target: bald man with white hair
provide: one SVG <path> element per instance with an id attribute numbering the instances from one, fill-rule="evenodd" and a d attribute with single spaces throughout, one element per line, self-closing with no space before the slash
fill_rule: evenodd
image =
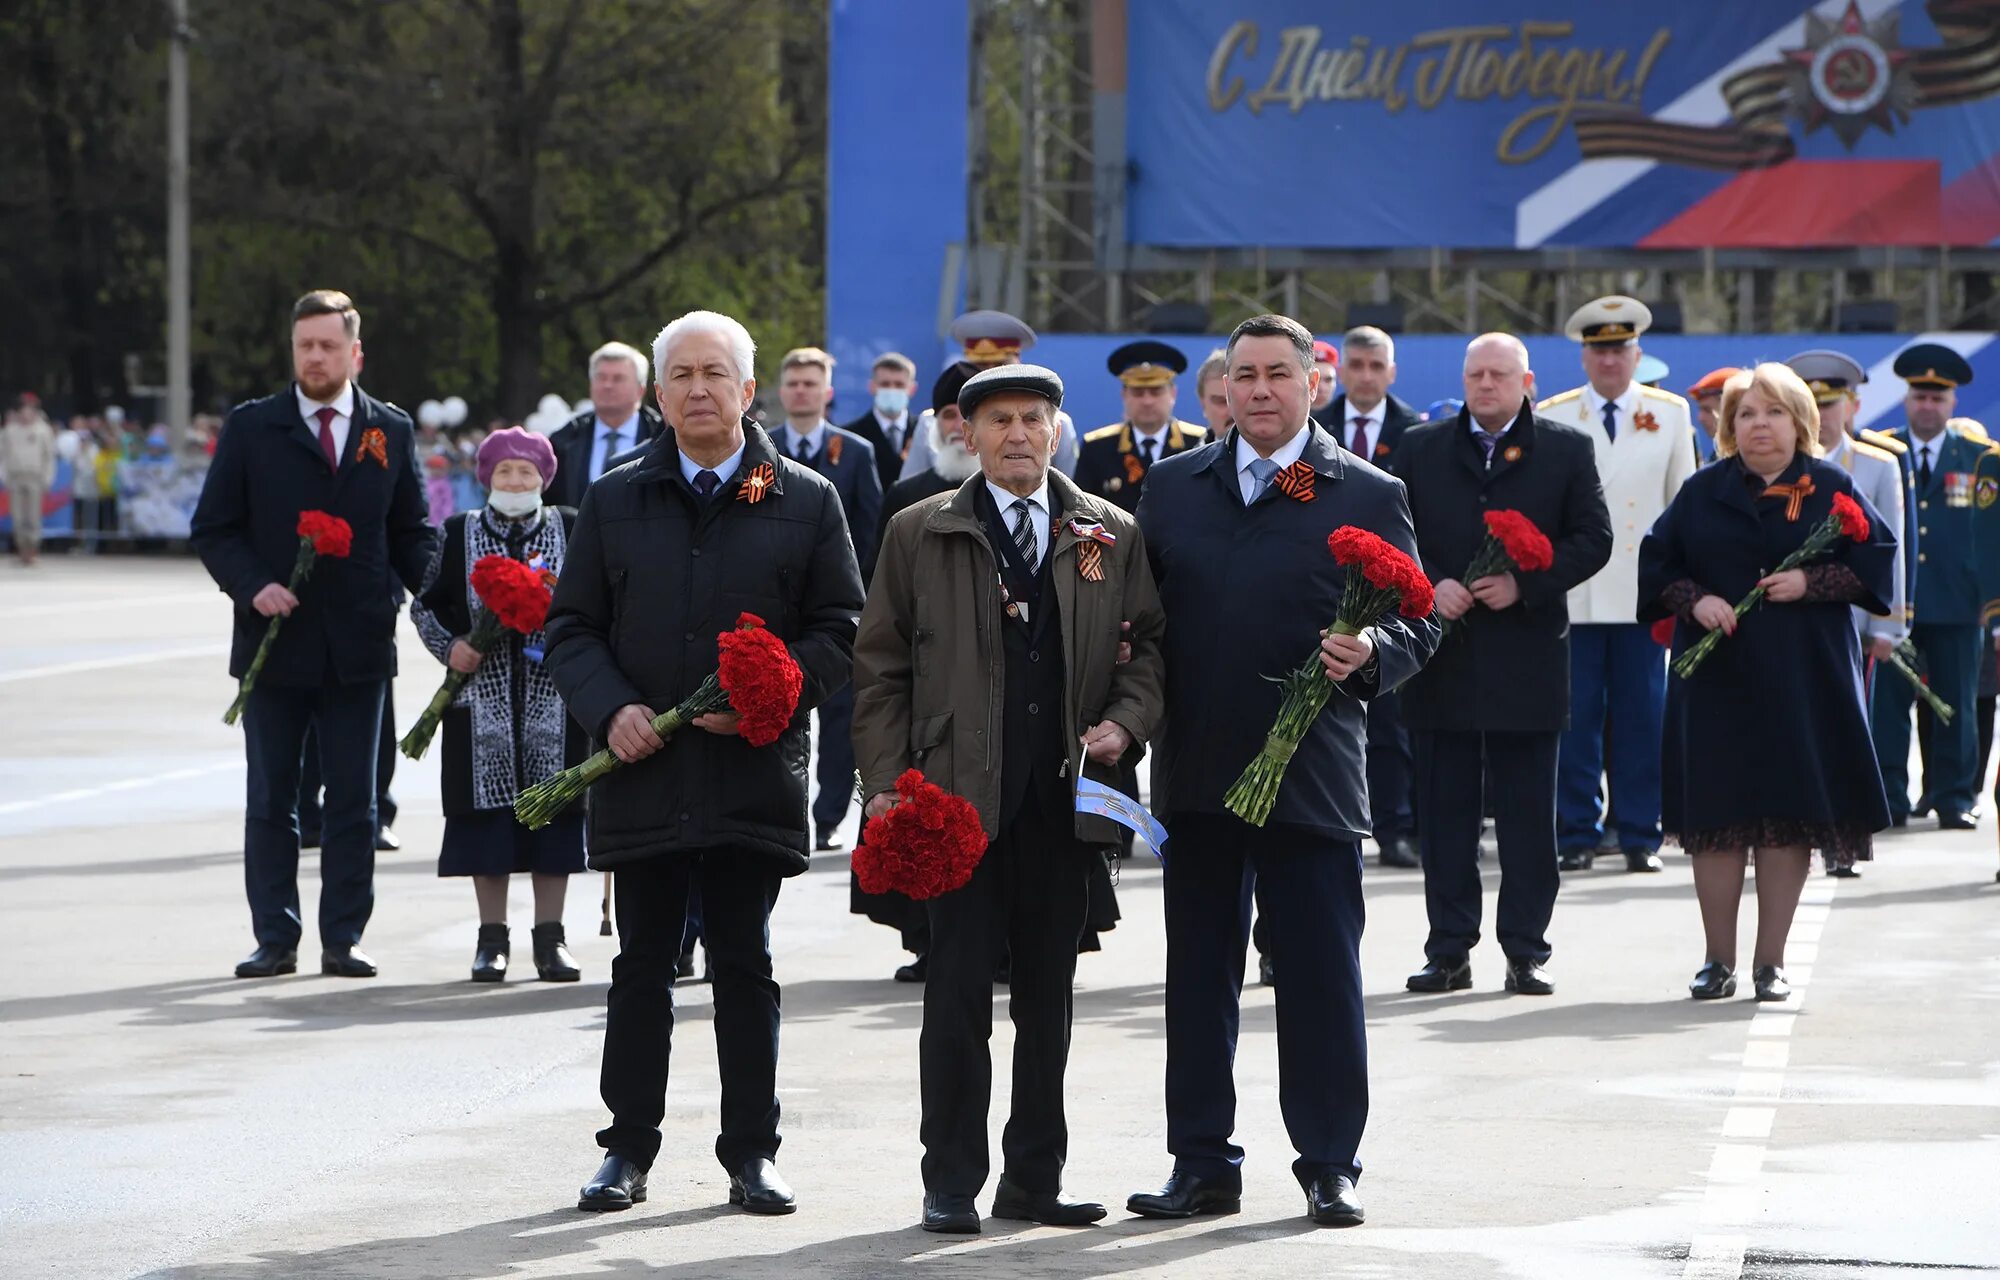
<path id="1" fill-rule="evenodd" d="M 1406 431 L 1397 455 L 1397 473 L 1407 488 L 1423 568 L 1436 584 L 1437 612 L 1451 630 L 1430 661 L 1403 689 L 1402 712 L 1414 738 L 1417 808 L 1429 926 L 1425 965 L 1406 982 L 1410 990 L 1443 993 L 1473 986 L 1470 955 L 1481 934 L 1482 883 L 1477 861 L 1483 796 L 1490 796 L 1496 822 L 1502 876 L 1495 930 L 1505 959 L 1504 989 L 1529 996 L 1551 994 L 1549 928 L 1558 887 L 1555 811 L 1558 746 L 1569 708 L 1567 592 L 1603 567 L 1611 553 L 1612 531 L 1591 438 L 1578 428 L 1537 416 L 1532 401 L 1534 377 L 1524 345 L 1511 334 L 1489 332 L 1468 345 L 1463 370 L 1465 405 L 1457 416 L 1422 423 Z M 1518 511 L 1550 540 L 1553 563 L 1506 567 L 1465 580 L 1488 531 L 1486 515 Z"/>

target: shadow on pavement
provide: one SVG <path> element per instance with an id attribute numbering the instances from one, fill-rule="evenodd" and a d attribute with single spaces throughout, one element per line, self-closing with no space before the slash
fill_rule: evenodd
<path id="1" fill-rule="evenodd" d="M 1183 1264 L 1232 1247 L 1317 1231 L 1302 1216 L 1263 1222 L 1216 1218 L 1211 1229 L 1183 1235 L 1188 1223 L 1122 1219 L 1097 1228 L 1004 1230 L 1017 1225 L 986 1220 L 987 1234 L 979 1238 L 929 1236 L 915 1227 L 815 1241 L 779 1252 L 756 1252 L 663 1265 L 623 1254 L 629 1238 L 740 1214 L 724 1205 L 657 1213 L 643 1206 L 627 1212 L 594 1217 L 563 1209 L 431 1235 L 391 1237 L 307 1252 L 268 1251 L 249 1261 L 190 1265 L 147 1273 L 146 1280 L 290 1280 L 294 1277 L 369 1277 L 373 1280 L 473 1280 L 529 1268 L 538 1276 L 648 1277 L 654 1280 L 813 1276 L 821 1280 L 894 1274 L 925 1275 L 952 1261 L 984 1277 L 1063 1277 L 1106 1276 Z M 645 1241 L 646 1253 L 665 1252 L 664 1240 Z M 754 1238 L 760 1228 L 746 1217 L 742 1232 Z M 573 1260 L 576 1270 L 558 1269 Z"/>
<path id="2" fill-rule="evenodd" d="M 1722 1023 L 1745 1023 L 1759 1010 L 1756 1001 L 1748 999 L 1702 1002 L 1683 997 L 1644 1003 L 1598 1002 L 1578 1004 L 1539 1003 L 1513 1014 L 1484 1019 L 1445 1019 L 1428 1022 L 1419 1027 L 1427 1039 L 1463 1043 L 1509 1042 L 1568 1037 L 1599 1041 L 1629 1040 L 1655 1036 L 1671 1036 L 1687 1029 Z"/>

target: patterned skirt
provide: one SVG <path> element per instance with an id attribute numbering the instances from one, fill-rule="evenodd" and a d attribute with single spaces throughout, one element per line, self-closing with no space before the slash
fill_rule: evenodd
<path id="1" fill-rule="evenodd" d="M 1737 852 L 1747 849 L 1801 847 L 1819 850 L 1828 866 L 1851 866 L 1854 862 L 1872 860 L 1872 833 L 1864 822 L 1827 822 L 1778 819 L 1763 820 L 1684 833 L 1667 833 L 1666 842 L 1679 845 L 1692 855 L 1714 852 Z"/>

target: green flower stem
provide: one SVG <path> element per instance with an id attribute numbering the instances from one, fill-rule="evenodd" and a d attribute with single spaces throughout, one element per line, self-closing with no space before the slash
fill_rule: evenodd
<path id="1" fill-rule="evenodd" d="M 1320 649 L 1316 647 L 1303 664 L 1287 673 L 1282 682 L 1284 691 L 1279 712 L 1262 749 L 1224 796 L 1225 807 L 1251 825 L 1263 827 L 1273 809 L 1281 781 L 1298 745 L 1330 698 L 1336 683 L 1328 678 L 1320 659 Z M 1358 635 L 1367 623 L 1344 618 L 1328 629 L 1331 634 Z M 1347 600 L 1355 595 L 1354 580 L 1362 578 L 1358 569 L 1352 571 L 1342 611 L 1345 615 Z"/>
<path id="2" fill-rule="evenodd" d="M 448 669 L 444 681 L 416 722 L 400 742 L 399 748 L 405 756 L 413 760 L 421 759 L 427 751 L 441 723 L 442 717 L 474 674 Z M 467 640 L 468 645 L 483 656 L 496 644 L 504 628 L 497 615 L 489 610 L 483 610 Z"/>
<path id="3" fill-rule="evenodd" d="M 1955 710 L 1941 698 L 1907 662 L 1899 651 L 1893 651 L 1885 662 L 1912 686 L 1917 696 L 1923 700 L 1941 722 L 1949 725 Z"/>
<path id="4" fill-rule="evenodd" d="M 1837 515 L 1831 514 L 1807 536 L 1801 546 L 1784 559 L 1772 573 L 1781 573 L 1799 568 L 1823 554 L 1837 542 L 1842 533 Z M 1718 628 L 1708 631 L 1687 648 L 1671 665 L 1674 673 L 1685 679 L 1692 675 L 1720 643 L 1725 633 Z M 1766 588 L 1758 585 L 1733 606 L 1735 615 L 1739 620 L 1765 598 Z"/>
<path id="5" fill-rule="evenodd" d="M 271 617 L 252 661 L 240 682 L 238 693 L 222 719 L 227 726 L 236 724 L 247 704 L 248 699 L 265 664 L 285 615 L 279 614 Z M 302 535 L 287 589 L 296 596 L 309 577 L 317 556 L 311 538 Z"/>
<path id="6" fill-rule="evenodd" d="M 591 786 L 625 764 L 608 747 L 596 753 L 587 760 L 523 791 L 514 802 L 517 821 L 530 829 L 544 828 L 579 798 Z M 693 694 L 668 711 L 655 716 L 651 722 L 654 732 L 664 740 L 702 715 L 727 710 L 729 703 L 716 674 L 711 673 Z"/>

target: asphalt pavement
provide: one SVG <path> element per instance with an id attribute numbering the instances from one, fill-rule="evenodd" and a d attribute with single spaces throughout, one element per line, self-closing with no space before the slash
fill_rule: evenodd
<path id="1" fill-rule="evenodd" d="M 1363 1154 L 1366 1226 L 1335 1232 L 1307 1224 L 1277 1106 L 1272 992 L 1246 988 L 1237 1075 L 1246 1188 L 1241 1215 L 1168 1224 L 1126 1217 L 1123 1197 L 1164 1179 L 1161 878 L 1150 857 L 1125 865 L 1117 891 L 1124 919 L 1079 966 L 1070 1096 L 1069 1191 L 1111 1204 L 1106 1223 L 1078 1231 L 996 1222 L 970 1241 L 921 1233 L 916 1050 L 922 993 L 888 977 L 903 957 L 891 932 L 848 914 L 846 855 L 821 855 L 783 890 L 771 927 L 784 1004 L 781 1167 L 801 1198 L 795 1216 L 758 1219 L 730 1209 L 713 1148 L 718 1093 L 707 987 L 684 984 L 663 1148 L 646 1205 L 615 1216 L 577 1213 L 574 1193 L 597 1165 L 597 1066 L 613 939 L 597 937 L 600 876 L 576 878 L 566 921 L 585 980 L 543 985 L 527 962 L 528 886 L 515 890 L 517 978 L 497 987 L 467 981 L 477 922 L 469 885 L 434 874 L 441 829 L 436 758 L 398 768 L 402 852 L 381 856 L 367 949 L 383 970 L 372 982 L 315 976 L 276 979 L 236 981 L 230 969 L 252 946 L 241 875 L 241 730 L 225 728 L 227 605 L 191 560 L 52 557 L 32 571 L 0 564 L 0 1276 L 290 1278 L 1228 1276 L 1697 1280 L 2000 1276 L 2000 890 L 1994 830 L 1940 834 L 1928 822 L 1882 839 L 1859 881 L 1812 880 L 1793 935 L 1789 1007 L 1687 999 L 1702 940 L 1685 857 L 1655 876 L 1602 868 L 1565 877 L 1552 933 L 1554 997 L 1506 995 L 1497 946 L 1481 944 L 1472 992 L 1413 997 L 1402 979 L 1423 960 L 1421 873 L 1368 865 L 1367 995 L 1372 1111 Z M 441 675 L 406 622 L 396 702 L 407 726 Z M 1003 1120 L 1011 1036 L 1001 989 L 995 1006 L 996 1136 Z M 301 879 L 308 916 L 317 890 L 310 856 Z"/>

